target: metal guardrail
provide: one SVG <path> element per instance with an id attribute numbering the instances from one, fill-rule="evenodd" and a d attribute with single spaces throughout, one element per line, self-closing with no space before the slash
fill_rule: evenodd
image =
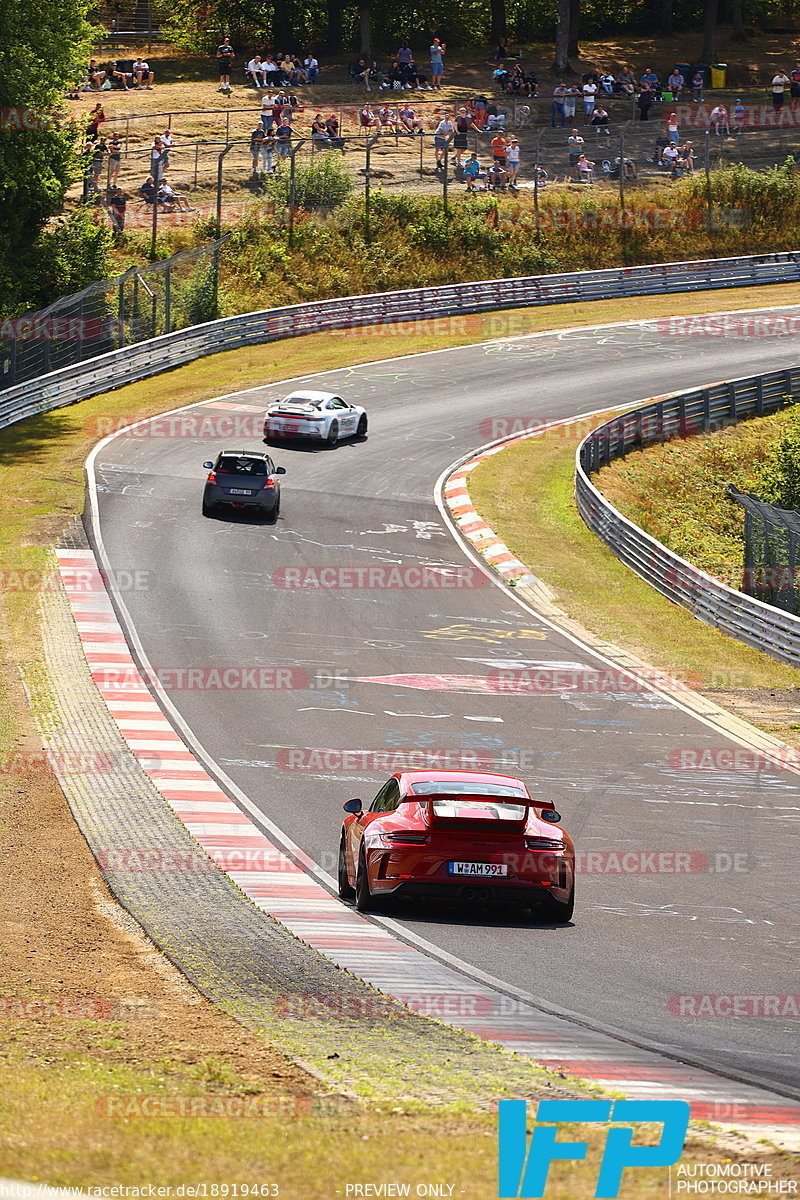
<path id="1" fill-rule="evenodd" d="M 677 555 L 633 523 L 606 500 L 588 477 L 628 451 L 724 426 L 749 418 L 774 412 L 785 404 L 788 396 L 800 398 L 800 366 L 661 397 L 612 419 L 592 431 L 582 442 L 577 451 L 575 482 L 576 503 L 583 520 L 619 559 L 668 599 L 689 609 L 696 618 L 777 659 L 795 666 L 800 665 L 800 618 L 729 587 Z"/>
<path id="2" fill-rule="evenodd" d="M 0 428 L 108 390 L 112 390 L 213 353 L 315 333 L 346 330 L 397 322 L 459 316 L 548 304 L 792 282 L 800 281 L 800 250 L 760 256 L 660 264 L 637 267 L 494 280 L 333 299 L 227 317 L 131 345 L 0 391 Z"/>

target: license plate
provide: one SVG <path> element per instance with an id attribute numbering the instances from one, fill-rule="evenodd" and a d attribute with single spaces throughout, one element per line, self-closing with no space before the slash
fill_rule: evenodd
<path id="1" fill-rule="evenodd" d="M 508 876 L 508 864 L 465 862 L 449 862 L 448 867 L 448 873 L 452 875 L 487 877 Z"/>
<path id="2" fill-rule="evenodd" d="M 229 494 L 234 495 L 240 495 L 249 496 L 253 494 L 251 490 L 245 489 L 235 489 L 231 488 L 233 489 L 229 489 Z"/>

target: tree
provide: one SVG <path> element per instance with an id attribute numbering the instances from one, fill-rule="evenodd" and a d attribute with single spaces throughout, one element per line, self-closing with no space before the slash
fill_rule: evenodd
<path id="1" fill-rule="evenodd" d="M 570 70 L 568 52 L 570 29 L 570 20 L 571 0 L 558 0 L 558 12 L 556 32 L 555 55 L 553 68 L 556 72 L 564 74 Z"/>
<path id="2" fill-rule="evenodd" d="M 744 27 L 743 10 L 743 5 L 742 0 L 731 0 L 731 11 L 732 33 L 733 40 L 738 41 L 743 41 L 747 40 Z"/>
<path id="3" fill-rule="evenodd" d="M 716 56 L 716 36 L 718 17 L 718 8 L 719 0 L 706 0 L 705 11 L 704 34 L 703 48 L 701 52 L 701 62 L 710 64 Z"/>
<path id="4" fill-rule="evenodd" d="M 343 48 L 342 20 L 344 5 L 344 0 L 327 0 L 327 32 L 325 44 L 327 51 L 332 54 L 340 54 Z"/>
<path id="5" fill-rule="evenodd" d="M 674 17 L 674 5 L 673 0 L 661 0 L 659 28 L 661 34 L 665 36 L 671 36 L 673 33 Z"/>
<path id="6" fill-rule="evenodd" d="M 490 0 L 491 24 L 491 37 L 494 44 L 498 44 L 506 39 L 507 35 L 507 21 L 506 4 L 505 0 Z"/>
<path id="7" fill-rule="evenodd" d="M 364 3 L 359 6 L 360 30 L 360 54 L 367 59 L 371 59 L 373 51 L 372 24 L 372 10 L 370 4 Z"/>
<path id="8" fill-rule="evenodd" d="M 37 0 L 34 20 L 32 7 L 13 0 L 0 0 L 0 38 L 7 49 L 0 84 L 1 135 L 0 140 L 0 293 L 4 309 L 9 312 L 25 307 L 32 295 L 39 301 L 40 281 L 33 278 L 33 269 L 46 225 L 61 209 L 68 186 L 79 177 L 79 160 L 75 148 L 76 129 L 60 124 L 59 108 L 64 91 L 75 82 L 90 54 L 91 30 L 86 19 L 87 0 Z M 65 270 L 61 287 L 57 276 L 51 284 L 57 295 L 71 280 L 70 272 Z M 63 242 L 80 255 L 75 239 L 68 235 Z"/>
<path id="9" fill-rule="evenodd" d="M 578 38 L 579 36 L 580 12 L 580 0 L 570 0 L 568 51 L 568 56 L 578 57 L 580 53 Z"/>

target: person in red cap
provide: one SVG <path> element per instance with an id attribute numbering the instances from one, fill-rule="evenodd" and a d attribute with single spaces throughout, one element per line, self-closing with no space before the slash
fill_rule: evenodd
<path id="1" fill-rule="evenodd" d="M 433 90 L 440 90 L 442 85 L 443 69 L 443 61 L 446 50 L 446 44 L 442 42 L 438 38 L 434 38 L 430 50 L 432 85 Z"/>

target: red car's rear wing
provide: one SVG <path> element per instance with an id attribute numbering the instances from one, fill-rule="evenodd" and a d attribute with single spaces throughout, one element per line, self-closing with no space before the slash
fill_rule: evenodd
<path id="1" fill-rule="evenodd" d="M 440 827 L 452 827 L 457 823 L 474 827 L 485 827 L 497 830 L 523 830 L 527 822 L 528 809 L 533 804 L 528 796 L 513 797 L 507 796 L 475 796 L 438 793 L 424 798 L 427 802 L 427 818 L 430 825 Z M 472 816 L 466 816 L 458 810 L 465 805 L 472 805 L 490 810 L 494 807 L 512 805 L 523 808 L 522 817 L 512 819 L 489 813 Z M 457 810 L 451 813 L 435 811 L 434 806 L 452 805 Z"/>

